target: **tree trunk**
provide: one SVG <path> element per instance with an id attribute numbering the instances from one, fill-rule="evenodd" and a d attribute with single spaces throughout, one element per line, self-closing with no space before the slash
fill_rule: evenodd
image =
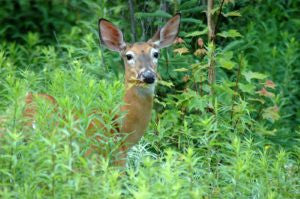
<path id="1" fill-rule="evenodd" d="M 214 6 L 214 0 L 208 0 L 207 3 L 207 14 L 206 12 L 207 17 L 208 31 L 208 35 L 209 41 L 210 41 L 214 40 L 215 34 L 215 27 L 213 19 L 212 13 Z"/>
<path id="2" fill-rule="evenodd" d="M 212 42 L 214 46 L 215 30 L 215 26 L 214 24 L 212 11 L 214 7 L 214 0 L 208 0 L 207 3 L 207 14 L 206 12 L 207 17 L 208 33 L 208 38 L 209 42 Z M 213 87 L 212 87 L 215 82 L 215 64 L 214 55 L 212 55 L 209 62 L 208 75 L 209 84 L 211 85 L 211 94 L 213 94 Z"/>
<path id="3" fill-rule="evenodd" d="M 136 31 L 136 26 L 134 12 L 133 2 L 132 0 L 128 0 L 130 13 L 131 26 L 132 38 L 133 41 L 131 42 L 136 42 L 137 38 Z"/>

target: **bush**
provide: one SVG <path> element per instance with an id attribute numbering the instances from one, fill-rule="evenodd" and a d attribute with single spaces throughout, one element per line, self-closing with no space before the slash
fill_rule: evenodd
<path id="1" fill-rule="evenodd" d="M 125 32 L 126 41 L 130 41 L 131 35 L 128 1 L 54 1 L 29 1 L 3 1 L 0 10 L 0 21 L 3 25 L 0 30 L 0 139 L 0 198 L 200 198 L 297 198 L 299 194 L 300 137 L 299 122 L 299 41 L 299 19 L 299 3 L 295 1 L 225 1 L 219 20 L 216 42 L 208 42 L 205 10 L 206 6 L 200 1 L 145 1 L 134 1 L 137 37 L 149 38 L 162 23 L 173 13 L 180 11 L 183 17 L 179 37 L 183 40 L 160 53 L 159 70 L 162 78 L 157 87 L 157 94 L 151 123 L 143 139 L 130 151 L 126 169 L 111 167 L 112 157 L 110 151 L 116 147 L 109 139 L 104 147 L 108 147 L 106 157 L 95 153 L 86 159 L 84 155 L 94 140 L 84 134 L 84 130 L 91 118 L 88 113 L 96 109 L 100 110 L 109 130 L 114 128 L 114 117 L 118 112 L 124 90 L 122 81 L 123 71 L 121 60 L 117 54 L 104 50 L 99 44 L 96 21 L 101 17 L 109 18 Z M 53 105 L 40 100 L 35 129 L 23 128 L 24 97 L 28 92 L 49 94 L 55 97 L 59 105 L 57 113 L 53 114 Z M 216 83 L 211 85 L 208 70 L 213 62 L 216 68 Z M 218 16 L 220 2 L 216 0 L 214 17 Z M 73 119 L 74 110 L 79 110 L 80 120 Z M 62 112 L 68 118 L 60 118 Z"/>

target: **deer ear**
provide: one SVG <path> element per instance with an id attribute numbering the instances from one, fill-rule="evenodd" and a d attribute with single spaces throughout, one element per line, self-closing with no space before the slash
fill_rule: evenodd
<path id="1" fill-rule="evenodd" d="M 126 44 L 123 39 L 123 35 L 122 33 L 117 27 L 107 20 L 103 19 L 100 19 L 99 22 L 99 36 L 102 43 L 111 50 L 114 51 L 120 52 L 125 49 L 126 45 Z"/>
<path id="2" fill-rule="evenodd" d="M 148 42 L 153 44 L 157 46 L 158 48 L 162 48 L 170 46 L 176 38 L 179 32 L 180 23 L 180 19 L 181 17 L 180 13 L 178 13 L 170 19 L 162 28 L 158 30 L 155 34 Z"/>

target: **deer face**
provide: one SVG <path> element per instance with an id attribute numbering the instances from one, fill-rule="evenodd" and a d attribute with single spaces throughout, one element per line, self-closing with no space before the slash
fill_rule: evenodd
<path id="1" fill-rule="evenodd" d="M 102 42 L 107 47 L 111 50 L 116 51 L 120 53 L 124 61 L 125 67 L 125 79 L 126 83 L 134 83 L 138 86 L 144 87 L 146 85 L 150 85 L 155 84 L 157 78 L 157 74 L 156 70 L 159 56 L 159 50 L 172 44 L 176 38 L 178 34 L 179 30 L 180 18 L 180 14 L 177 14 L 169 20 L 163 27 L 164 28 L 159 29 L 156 33 L 149 41 L 140 43 L 128 44 L 124 42 L 123 37 L 123 33 L 115 26 L 110 22 L 104 19 L 99 19 L 99 35 Z"/>
<path id="2" fill-rule="evenodd" d="M 145 84 L 151 84 L 155 83 L 157 74 L 156 75 L 156 71 L 159 55 L 159 49 L 149 43 L 136 43 L 132 45 L 127 45 L 127 46 L 126 50 L 122 53 L 122 57 L 124 61 L 125 67 L 125 77 L 126 81 L 130 82 L 131 81 L 137 82 L 141 82 Z"/>

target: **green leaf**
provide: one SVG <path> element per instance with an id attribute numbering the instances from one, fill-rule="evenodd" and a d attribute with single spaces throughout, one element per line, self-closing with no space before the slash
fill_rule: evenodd
<path id="1" fill-rule="evenodd" d="M 200 20 L 192 18 L 183 18 L 182 17 L 181 22 L 186 22 L 198 24 L 202 24 L 204 26 L 203 22 Z"/>
<path id="2" fill-rule="evenodd" d="M 234 29 L 229 29 L 231 30 L 220 32 L 222 33 L 218 33 L 218 35 L 225 38 L 229 38 L 242 37 L 242 36 L 238 31 Z"/>
<path id="3" fill-rule="evenodd" d="M 230 60 L 233 58 L 233 52 L 231 51 L 226 51 L 222 53 L 221 56 L 218 57 L 217 60 L 222 68 L 224 68 L 230 70 L 236 65 L 236 63 Z"/>
<path id="4" fill-rule="evenodd" d="M 241 13 L 237 11 L 230 11 L 232 12 L 224 13 L 223 12 L 223 16 L 226 17 L 241 17 Z"/>
<path id="5" fill-rule="evenodd" d="M 198 3 L 199 5 L 198 0 L 191 0 L 187 1 L 183 1 L 180 6 L 180 10 L 182 11 L 182 9 L 186 9 L 194 7 L 198 5 Z"/>
<path id="6" fill-rule="evenodd" d="M 140 12 L 135 13 L 135 16 L 138 18 L 155 17 L 160 17 L 169 18 L 173 16 L 161 10 L 158 10 L 152 13 L 148 13 Z"/>
<path id="7" fill-rule="evenodd" d="M 185 54 L 183 53 L 187 53 L 190 51 L 185 47 L 181 48 L 178 48 L 173 50 L 173 52 L 178 53 L 180 55 Z"/>
<path id="8" fill-rule="evenodd" d="M 274 107 L 269 107 L 264 110 L 262 116 L 263 118 L 268 120 L 272 122 L 273 123 L 280 118 L 279 112 L 279 108 L 276 106 L 272 106 Z"/>
<path id="9" fill-rule="evenodd" d="M 206 104 L 207 106 L 207 101 L 203 98 L 200 97 L 200 96 L 196 96 L 190 99 L 188 109 L 191 110 L 201 110 L 199 111 L 204 112 L 205 110 Z"/>
<path id="10" fill-rule="evenodd" d="M 186 35 L 184 36 L 187 37 L 193 37 L 207 34 L 208 29 L 206 28 L 202 31 L 196 31 L 189 33 Z"/>
<path id="11" fill-rule="evenodd" d="M 256 87 L 252 84 L 245 84 L 239 83 L 238 85 L 241 91 L 246 93 L 253 94 L 255 93 L 255 89 Z"/>
<path id="12" fill-rule="evenodd" d="M 243 40 L 235 40 L 231 42 L 226 46 L 225 46 L 223 50 L 226 51 L 233 50 L 242 45 L 244 42 Z"/>
<path id="13" fill-rule="evenodd" d="M 169 82 L 161 80 L 157 82 L 162 85 L 170 88 L 174 86 L 175 85 L 171 82 Z"/>
<path id="14" fill-rule="evenodd" d="M 260 98 L 249 98 L 249 101 L 258 102 L 262 104 L 265 104 L 266 101 L 264 99 Z"/>
<path id="15" fill-rule="evenodd" d="M 194 64 L 191 65 L 191 66 L 193 70 L 197 69 L 200 70 L 208 68 L 210 66 L 208 64 L 196 63 Z"/>
<path id="16" fill-rule="evenodd" d="M 261 73 L 249 71 L 245 72 L 242 73 L 242 74 L 248 82 L 251 82 L 252 79 L 261 79 L 259 80 L 264 79 L 268 76 L 266 75 Z"/>
<path id="17" fill-rule="evenodd" d="M 231 60 L 233 57 L 233 52 L 231 51 L 223 51 L 222 58 L 224 58 L 228 60 Z"/>
<path id="18" fill-rule="evenodd" d="M 202 11 L 203 11 L 203 7 L 199 6 L 195 6 L 195 7 L 188 8 L 183 10 L 180 10 L 181 13 L 189 13 L 189 14 L 197 12 L 198 13 Z M 200 20 L 196 20 L 199 21 L 201 21 L 201 23 L 204 23 Z"/>
<path id="19" fill-rule="evenodd" d="M 221 67 L 226 69 L 230 70 L 235 66 L 235 62 L 233 62 L 233 61 L 222 58 L 220 58 L 219 61 Z"/>
<path id="20" fill-rule="evenodd" d="M 177 68 L 179 69 L 174 69 L 174 71 L 179 72 L 185 72 L 189 70 L 190 69 L 184 68 Z"/>
<path id="21" fill-rule="evenodd" d="M 154 102 L 163 106 L 164 107 L 166 107 L 166 103 L 157 99 L 158 98 L 154 98 Z"/>
<path id="22" fill-rule="evenodd" d="M 232 89 L 231 89 L 229 85 L 224 84 L 222 85 L 215 85 L 215 88 L 221 90 L 219 91 L 224 91 L 226 93 L 230 95 L 234 95 L 237 93 Z"/>
<path id="23" fill-rule="evenodd" d="M 218 5 L 216 8 L 215 6 L 215 8 L 211 10 L 211 14 L 215 14 L 219 9 Z"/>

